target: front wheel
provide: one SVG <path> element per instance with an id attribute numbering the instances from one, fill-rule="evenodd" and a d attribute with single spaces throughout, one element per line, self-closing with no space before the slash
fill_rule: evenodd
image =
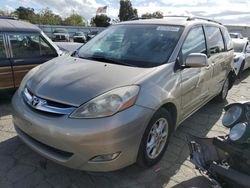
<path id="1" fill-rule="evenodd" d="M 216 100 L 219 102 L 224 102 L 226 99 L 228 94 L 230 82 L 229 84 L 229 78 L 227 77 L 223 85 L 221 92 L 216 96 Z"/>
<path id="2" fill-rule="evenodd" d="M 169 112 L 166 109 L 162 108 L 156 112 L 149 123 L 146 129 L 141 142 L 137 159 L 137 163 L 141 166 L 145 167 L 149 167 L 157 163 L 162 157 L 167 147 L 169 140 L 170 135 L 172 131 L 173 126 L 172 119 Z"/>

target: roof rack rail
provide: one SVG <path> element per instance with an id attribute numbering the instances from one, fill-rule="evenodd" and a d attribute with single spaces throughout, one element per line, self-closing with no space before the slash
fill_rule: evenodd
<path id="1" fill-rule="evenodd" d="M 144 17 L 133 17 L 129 20 L 133 20 L 148 19 L 158 19 L 172 17 L 182 18 L 186 18 L 187 21 L 189 21 L 197 19 L 203 20 L 216 23 L 222 25 L 224 25 L 220 22 L 216 21 L 212 19 L 202 17 L 192 16 L 188 16 L 172 15 L 165 15 L 167 16 L 157 17 L 150 18 Z"/>
<path id="2" fill-rule="evenodd" d="M 14 20 L 18 20 L 18 18 L 14 16 L 0 16 L 0 19 L 7 19 Z"/>
<path id="3" fill-rule="evenodd" d="M 196 20 L 194 19 L 206 20 L 207 21 L 216 23 L 222 25 L 222 23 L 214 20 L 212 19 L 202 17 L 198 17 L 194 16 L 193 17 L 191 16 L 187 18 L 187 21 Z"/>

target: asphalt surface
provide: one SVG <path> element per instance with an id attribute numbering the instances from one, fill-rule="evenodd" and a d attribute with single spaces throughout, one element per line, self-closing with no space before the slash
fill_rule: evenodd
<path id="1" fill-rule="evenodd" d="M 59 165 L 53 162 L 47 160 L 26 146 L 17 136 L 12 124 L 12 111 L 10 103 L 13 91 L 0 91 L 0 188 L 10 188 L 14 187 L 21 188 L 27 188 L 31 187 L 42 188 L 90 188 L 94 187 L 109 188 L 113 187 L 118 188 L 135 187 L 142 188 L 146 187 L 150 188 L 171 187 L 179 188 L 194 187 L 200 187 L 205 188 L 210 186 L 208 181 L 200 175 L 189 160 L 189 151 L 186 142 L 186 136 L 190 134 L 202 137 L 212 137 L 226 134 L 227 130 L 222 127 L 221 120 L 223 113 L 223 106 L 228 103 L 243 100 L 250 100 L 250 70 L 246 70 L 241 79 L 237 81 L 232 89 L 229 93 L 227 102 L 221 104 L 211 101 L 188 119 L 178 128 L 171 138 L 169 146 L 163 158 L 158 164 L 153 167 L 148 169 L 144 169 L 134 165 L 118 171 L 106 173 L 96 173 L 73 170 Z"/>

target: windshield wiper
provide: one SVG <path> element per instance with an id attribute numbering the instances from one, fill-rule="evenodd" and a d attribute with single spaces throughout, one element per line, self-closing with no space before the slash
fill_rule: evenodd
<path id="1" fill-rule="evenodd" d="M 116 60 L 111 58 L 100 56 L 92 56 L 90 57 L 80 57 L 80 58 L 92 60 L 103 62 L 114 64 L 123 65 L 127 66 L 138 67 L 132 64 L 130 64 L 120 60 Z"/>

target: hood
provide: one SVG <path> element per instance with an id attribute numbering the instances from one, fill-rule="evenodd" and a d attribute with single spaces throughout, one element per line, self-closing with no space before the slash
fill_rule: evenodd
<path id="1" fill-rule="evenodd" d="M 97 96 L 112 89 L 123 86 L 135 84 L 137 80 L 141 79 L 147 74 L 153 71 L 156 68 L 143 68 L 131 67 L 120 65 L 111 64 L 88 60 L 76 58 L 69 56 L 63 56 L 54 59 L 42 65 L 32 78 L 28 81 L 27 86 L 32 93 L 42 98 L 53 101 L 74 106 L 79 106 L 84 103 Z"/>

